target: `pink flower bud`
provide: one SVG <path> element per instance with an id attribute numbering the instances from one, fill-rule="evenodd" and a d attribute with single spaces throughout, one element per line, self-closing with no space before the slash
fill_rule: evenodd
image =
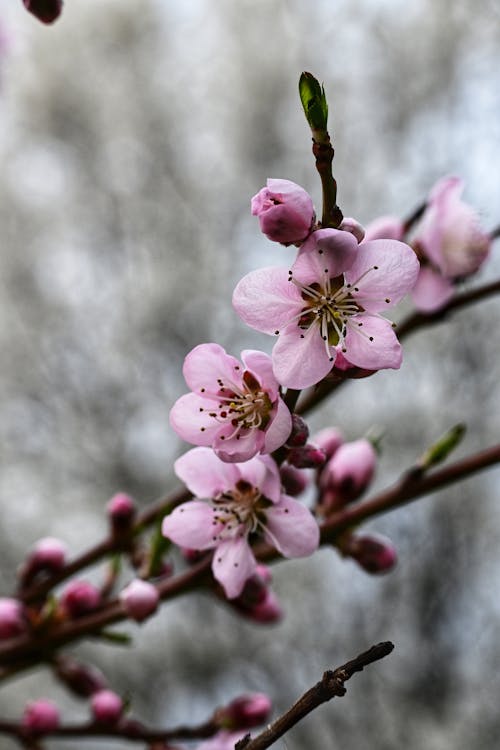
<path id="1" fill-rule="evenodd" d="M 283 617 L 283 611 L 278 599 L 274 592 L 267 588 L 264 599 L 246 612 L 245 613 L 246 617 L 256 622 L 264 624 L 271 624 L 279 622 Z"/>
<path id="2" fill-rule="evenodd" d="M 0 599 L 0 640 L 14 637 L 23 633 L 26 629 L 26 622 L 24 616 L 24 611 L 21 602 L 16 599 L 4 597 Z"/>
<path id="3" fill-rule="evenodd" d="M 347 231 L 354 235 L 359 243 L 361 243 L 365 236 L 365 230 L 363 226 L 356 220 L 352 218 L 344 218 L 339 226 L 339 230 Z"/>
<path id="4" fill-rule="evenodd" d="M 328 427 L 321 430 L 313 436 L 313 443 L 323 450 L 327 459 L 331 458 L 339 447 L 343 444 L 344 440 L 342 433 L 339 429 L 332 427 Z"/>
<path id="5" fill-rule="evenodd" d="M 80 696 L 87 697 L 98 691 L 103 690 L 107 685 L 106 679 L 102 673 L 93 665 L 85 665 L 69 657 L 65 656 L 56 660 L 56 673 L 60 680 L 75 694 Z"/>
<path id="6" fill-rule="evenodd" d="M 364 240 L 369 241 L 377 239 L 389 239 L 402 241 L 405 231 L 404 223 L 399 218 L 392 216 L 381 216 L 370 223 L 366 228 Z"/>
<path id="7" fill-rule="evenodd" d="M 86 614 L 94 610 L 99 606 L 101 598 L 100 591 L 92 584 L 88 582 L 79 580 L 75 580 L 70 582 L 62 594 L 60 602 L 63 609 L 69 618 L 76 618 Z"/>
<path id="8" fill-rule="evenodd" d="M 382 574 L 390 571 L 395 565 L 397 561 L 397 552 L 391 541 L 381 535 L 371 535 L 357 536 L 353 535 L 349 538 L 348 543 L 342 547 L 342 552 L 346 555 L 351 557 L 367 572 L 373 574 Z"/>
<path id="9" fill-rule="evenodd" d="M 24 711 L 21 724 L 26 729 L 35 734 L 43 734 L 48 733 L 54 730 L 58 727 L 60 719 L 59 709 L 51 700 L 42 699 L 28 703 Z"/>
<path id="10" fill-rule="evenodd" d="M 320 468 L 325 464 L 326 458 L 325 452 L 320 448 L 312 444 L 307 444 L 301 447 L 294 448 L 289 452 L 286 459 L 289 464 L 299 469 L 310 468 Z"/>
<path id="11" fill-rule="evenodd" d="M 124 493 L 117 493 L 109 501 L 107 505 L 107 512 L 115 531 L 127 529 L 129 528 L 136 514 L 136 507 L 132 498 L 128 495 Z"/>
<path id="12" fill-rule="evenodd" d="M 300 416 L 296 414 L 292 414 L 292 430 L 285 444 L 290 447 L 300 447 L 306 444 L 309 434 L 309 429 L 304 419 Z"/>
<path id="13" fill-rule="evenodd" d="M 367 439 L 361 439 L 356 441 L 345 443 L 339 447 L 333 456 L 328 462 L 321 473 L 319 483 L 321 494 L 320 506 L 325 514 L 332 512 L 357 499 L 362 493 L 372 479 L 375 469 L 377 455 L 372 444 Z"/>
<path id="14" fill-rule="evenodd" d="M 120 599 L 128 616 L 139 622 L 143 621 L 156 611 L 159 600 L 159 594 L 157 588 L 152 584 L 139 579 L 134 579 L 120 594 Z"/>
<path id="15" fill-rule="evenodd" d="M 270 568 L 262 564 L 257 566 L 255 574 L 251 578 L 246 581 L 244 588 L 240 596 L 231 601 L 232 606 L 242 615 L 255 622 L 270 624 L 280 620 L 283 614 L 277 598 L 269 587 L 272 579 Z"/>
<path id="16" fill-rule="evenodd" d="M 27 585 L 33 578 L 36 574 L 44 572 L 49 574 L 56 573 L 64 567 L 68 552 L 67 545 L 59 539 L 51 537 L 46 537 L 37 541 L 26 560 L 21 566 L 18 572 L 19 577 L 23 585 Z"/>
<path id="17" fill-rule="evenodd" d="M 41 21 L 44 23 L 49 24 L 56 20 L 62 11 L 63 0 L 23 0 L 25 8 L 34 15 Z"/>
<path id="18" fill-rule="evenodd" d="M 217 722 L 221 728 L 228 729 L 246 729 L 263 724 L 268 718 L 272 709 L 272 704 L 268 696 L 262 693 L 253 693 L 255 694 L 243 695 L 233 700 L 229 705 L 222 708 L 217 711 Z"/>
<path id="19" fill-rule="evenodd" d="M 97 722 L 105 724 L 113 724 L 117 722 L 123 711 L 123 701 L 116 693 L 110 690 L 100 690 L 91 697 L 91 709 L 94 717 Z"/>
<path id="20" fill-rule="evenodd" d="M 280 472 L 281 480 L 285 493 L 290 496 L 295 497 L 301 494 L 307 487 L 310 481 L 310 477 L 300 470 L 287 464 L 285 464 L 280 467 Z"/>
<path id="21" fill-rule="evenodd" d="M 311 231 L 315 216 L 312 200 L 306 191 L 295 183 L 288 180 L 269 178 L 267 182 L 267 187 L 262 189 L 252 198 L 251 205 L 252 215 L 259 216 L 261 230 L 269 239 L 286 245 L 299 243 L 305 239 Z"/>

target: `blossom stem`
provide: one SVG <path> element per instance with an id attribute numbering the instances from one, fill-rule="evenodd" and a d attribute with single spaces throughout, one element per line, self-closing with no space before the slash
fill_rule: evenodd
<path id="1" fill-rule="evenodd" d="M 264 750 L 269 747 L 306 716 L 319 706 L 335 697 L 342 697 L 346 694 L 345 682 L 351 678 L 356 672 L 360 672 L 367 666 L 385 657 L 391 653 L 394 647 L 392 643 L 388 641 L 373 646 L 365 652 L 334 670 L 327 670 L 323 675 L 322 679 L 307 691 L 283 714 L 263 731 L 252 740 L 249 734 L 236 744 L 236 750 Z"/>
<path id="2" fill-rule="evenodd" d="M 317 131 L 313 131 L 313 143 L 312 150 L 316 163 L 316 168 L 320 176 L 322 187 L 322 197 L 323 201 L 322 218 L 322 228 L 337 228 L 342 221 L 343 217 L 342 211 L 337 205 L 337 184 L 332 172 L 332 165 L 334 154 L 334 150 L 327 131 L 322 131 L 320 135 Z"/>

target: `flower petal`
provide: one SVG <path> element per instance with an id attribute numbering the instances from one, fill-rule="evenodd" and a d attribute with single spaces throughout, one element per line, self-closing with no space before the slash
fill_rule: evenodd
<path id="1" fill-rule="evenodd" d="M 411 293 L 411 296 L 416 307 L 423 312 L 433 312 L 439 310 L 450 300 L 454 293 L 454 287 L 451 280 L 443 276 L 437 271 L 428 266 L 422 266 L 416 283 Z"/>
<path id="2" fill-rule="evenodd" d="M 214 525 L 214 508 L 202 501 L 194 500 L 185 503 L 174 509 L 171 514 L 165 517 L 162 523 L 162 534 L 181 546 L 198 550 L 210 549 L 216 545 L 217 541 L 214 537 L 225 528 L 221 523 Z"/>
<path id="3" fill-rule="evenodd" d="M 316 325 L 312 325 L 305 332 L 294 323 L 283 331 L 274 347 L 272 354 L 274 372 L 279 382 L 284 386 L 296 389 L 306 388 L 319 382 L 333 367 L 336 352 L 333 347 L 328 347 L 332 360 L 327 353 L 325 344 Z"/>
<path id="4" fill-rule="evenodd" d="M 291 432 L 292 428 L 292 418 L 289 410 L 282 399 L 278 398 L 275 412 L 272 417 L 264 436 L 264 453 L 271 453 L 280 447 L 285 443 Z"/>
<path id="5" fill-rule="evenodd" d="M 317 548 L 319 544 L 319 529 L 316 521 L 308 509 L 297 501 L 285 495 L 280 503 L 267 509 L 266 514 L 266 539 L 272 544 L 286 557 L 303 557 L 312 554 Z"/>
<path id="6" fill-rule="evenodd" d="M 266 455 L 261 455 L 252 460 L 238 465 L 241 477 L 254 486 L 260 488 L 261 494 L 273 502 L 279 502 L 281 495 L 281 479 L 279 469 L 274 459 Z"/>
<path id="7" fill-rule="evenodd" d="M 220 429 L 220 423 L 208 415 L 214 407 L 214 403 L 194 393 L 190 393 L 182 396 L 176 401 L 171 410 L 169 417 L 171 426 L 183 440 L 196 445 L 207 446 L 212 444 L 215 435 Z"/>
<path id="8" fill-rule="evenodd" d="M 231 463 L 249 460 L 262 450 L 264 443 L 264 431 L 257 429 L 241 429 L 237 430 L 230 422 L 221 427 L 214 439 L 212 446 L 217 455 L 222 461 Z"/>
<path id="9" fill-rule="evenodd" d="M 271 267 L 256 270 L 246 275 L 237 285 L 233 294 L 233 305 L 236 311 L 245 323 L 259 331 L 270 334 L 286 326 L 294 316 L 302 310 L 304 303 L 297 288 L 288 279 L 288 272 L 283 268 Z"/>
<path id="10" fill-rule="evenodd" d="M 255 558 L 245 536 L 239 536 L 223 542 L 216 548 L 212 564 L 212 568 L 214 576 L 224 588 L 227 597 L 230 599 L 237 597 L 242 592 L 245 582 L 254 574 L 257 564 Z"/>
<path id="11" fill-rule="evenodd" d="M 187 487 L 195 496 L 205 498 L 213 498 L 218 494 L 232 488 L 239 478 L 239 471 L 231 464 L 225 463 L 218 458 L 211 449 L 205 447 L 193 448 L 175 461 L 174 470 L 177 476 L 185 483 Z"/>
<path id="12" fill-rule="evenodd" d="M 332 229 L 323 229 L 313 232 L 300 248 L 297 258 L 292 267 L 293 277 L 303 284 L 323 283 L 325 277 L 334 278 L 342 274 L 354 261 L 357 253 L 358 243 L 354 235 L 349 232 Z"/>
<path id="13" fill-rule="evenodd" d="M 272 360 L 270 356 L 262 351 L 254 350 L 244 350 L 241 354 L 242 361 L 244 365 L 244 369 L 250 371 L 256 378 L 260 384 L 263 390 L 267 392 L 271 400 L 274 401 L 278 395 L 279 384 L 274 375 L 272 367 Z"/>
<path id="14" fill-rule="evenodd" d="M 345 358 L 354 365 L 371 370 L 376 370 L 386 368 L 398 369 L 401 365 L 402 357 L 401 347 L 390 322 L 377 316 L 367 314 L 365 315 L 357 315 L 350 319 L 345 340 L 345 346 L 342 352 Z"/>
<path id="15" fill-rule="evenodd" d="M 225 386 L 234 389 L 240 389 L 241 385 L 243 370 L 241 363 L 235 358 L 227 354 L 223 347 L 215 343 L 206 343 L 195 347 L 185 358 L 183 372 L 187 385 L 191 390 L 203 394 L 205 398 L 218 394 L 221 388 L 219 380 L 222 380 Z"/>
<path id="16" fill-rule="evenodd" d="M 407 245 L 396 240 L 387 240 L 381 239 L 361 243 L 359 247 L 356 259 L 350 268 L 345 274 L 345 281 L 352 286 L 352 295 L 368 312 L 377 312 L 383 309 L 397 304 L 403 297 L 415 284 L 419 269 L 419 263 L 414 251 Z"/>

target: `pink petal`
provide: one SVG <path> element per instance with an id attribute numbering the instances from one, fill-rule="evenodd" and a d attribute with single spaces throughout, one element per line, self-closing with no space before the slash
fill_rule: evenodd
<path id="1" fill-rule="evenodd" d="M 290 497 L 284 496 L 278 505 L 271 506 L 266 512 L 266 539 L 272 544 L 286 557 L 303 557 L 312 554 L 317 548 L 319 544 L 319 529 L 316 521 L 308 509 Z"/>
<path id="2" fill-rule="evenodd" d="M 365 242 L 377 239 L 385 239 L 402 240 L 405 233 L 404 223 L 398 218 L 393 216 L 385 215 L 374 220 L 366 227 L 365 238 Z"/>
<path id="3" fill-rule="evenodd" d="M 428 266 L 422 266 L 416 284 L 411 293 L 413 301 L 418 310 L 428 313 L 436 311 L 443 307 L 454 295 L 454 287 L 452 281 L 444 277 L 437 271 Z"/>
<path id="4" fill-rule="evenodd" d="M 345 343 L 344 357 L 354 365 L 371 370 L 386 368 L 398 369 L 401 365 L 402 357 L 401 347 L 394 332 L 390 321 L 371 315 L 357 315 L 349 321 Z M 362 326 L 358 328 L 360 322 Z"/>
<path id="5" fill-rule="evenodd" d="M 272 361 L 271 357 L 263 352 L 255 350 L 244 350 L 241 355 L 245 370 L 249 371 L 254 375 L 261 385 L 263 390 L 267 392 L 272 402 L 277 398 L 278 394 L 279 385 L 274 375 L 272 368 Z"/>
<path id="6" fill-rule="evenodd" d="M 183 504 L 174 509 L 162 522 L 162 534 L 180 546 L 200 550 L 213 548 L 217 543 L 214 538 L 224 527 L 220 523 L 213 525 L 214 509 L 205 502 L 194 500 Z"/>
<path id="7" fill-rule="evenodd" d="M 217 394 L 220 390 L 219 380 L 224 381 L 224 385 L 235 390 L 235 385 L 238 390 L 241 386 L 243 370 L 241 363 L 235 358 L 227 354 L 222 347 L 214 343 L 207 343 L 195 347 L 185 358 L 183 372 L 186 382 L 191 390 L 201 393 L 206 397 Z"/>
<path id="8" fill-rule="evenodd" d="M 293 317 L 303 309 L 304 303 L 299 291 L 288 279 L 288 272 L 283 268 L 271 268 L 259 269 L 248 274 L 237 284 L 233 294 L 233 306 L 240 317 L 250 326 L 262 332 L 271 334 L 287 325 Z"/>
<path id="9" fill-rule="evenodd" d="M 275 407 L 276 411 L 269 424 L 265 432 L 264 439 L 264 452 L 269 454 L 273 452 L 284 444 L 289 436 L 292 428 L 292 418 L 289 410 L 282 399 L 279 398 Z"/>
<path id="10" fill-rule="evenodd" d="M 205 447 L 193 448 L 175 461 L 174 470 L 177 476 L 185 483 L 187 487 L 195 496 L 205 498 L 213 498 L 218 494 L 232 488 L 238 480 L 240 472 L 231 464 L 225 463 L 218 458 L 211 449 Z"/>
<path id="11" fill-rule="evenodd" d="M 171 426 L 182 439 L 195 445 L 208 446 L 212 444 L 214 437 L 220 429 L 221 425 L 214 418 L 209 416 L 209 412 L 214 408 L 214 401 L 210 401 L 194 393 L 190 393 L 182 396 L 176 401 L 171 410 L 169 417 Z"/>
<path id="12" fill-rule="evenodd" d="M 385 308 L 397 304 L 403 297 L 415 284 L 419 269 L 419 263 L 414 251 L 407 245 L 395 240 L 385 240 L 381 239 L 365 242 L 360 245 L 355 261 L 345 275 L 345 282 L 353 286 L 352 295 L 368 312 L 377 312 Z"/>
<path id="13" fill-rule="evenodd" d="M 284 386 L 296 389 L 306 388 L 317 383 L 325 377 L 333 366 L 336 353 L 334 347 L 328 347 L 332 360 L 328 356 L 324 342 L 316 325 L 312 325 L 306 330 L 302 330 L 295 323 L 283 331 L 274 347 L 272 355 L 274 372 L 279 382 Z"/>
<path id="14" fill-rule="evenodd" d="M 269 456 L 263 456 L 261 455 L 252 460 L 238 465 L 241 477 L 247 481 L 255 487 L 258 487 L 263 495 L 273 502 L 279 502 L 281 495 L 281 480 L 278 466 L 274 460 Z"/>
<path id="15" fill-rule="evenodd" d="M 293 277 L 303 284 L 310 284 L 314 282 L 322 283 L 325 278 L 334 278 L 342 274 L 353 262 L 357 254 L 358 244 L 354 235 L 349 232 L 332 229 L 323 229 L 313 232 L 301 247 L 296 260 L 292 267 Z"/>
<path id="16" fill-rule="evenodd" d="M 222 461 L 234 463 L 235 462 L 246 461 L 254 456 L 261 451 L 264 446 L 264 431 L 257 429 L 240 429 L 235 432 L 235 428 L 230 422 L 220 427 L 219 433 L 215 436 L 212 446 L 217 455 Z"/>
<path id="17" fill-rule="evenodd" d="M 257 564 L 253 554 L 245 536 L 222 542 L 217 548 L 215 552 L 212 564 L 212 568 L 214 576 L 224 588 L 227 597 L 231 599 L 240 595 L 243 589 L 245 582 L 252 576 L 255 571 Z"/>

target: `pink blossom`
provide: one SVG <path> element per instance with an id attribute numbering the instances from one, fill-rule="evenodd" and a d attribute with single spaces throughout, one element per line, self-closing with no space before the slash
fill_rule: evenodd
<path id="1" fill-rule="evenodd" d="M 326 376 L 333 367 L 338 351 L 353 365 L 372 370 L 400 367 L 402 357 L 401 348 L 390 322 L 380 315 L 380 311 L 396 304 L 415 284 L 419 267 L 414 251 L 403 243 L 393 240 L 375 240 L 358 244 L 356 238 L 348 232 L 331 229 L 315 231 L 300 248 L 296 261 L 289 272 L 282 268 L 263 268 L 250 273 L 239 282 L 233 294 L 233 304 L 240 317 L 250 326 L 265 333 L 279 335 L 272 354 L 274 375 L 283 386 L 300 389 L 316 384 Z"/>
<path id="2" fill-rule="evenodd" d="M 109 689 L 105 689 L 94 693 L 91 699 L 91 709 L 94 717 L 97 722 L 105 724 L 115 724 L 120 717 L 123 711 L 123 702 L 119 695 Z"/>
<path id="3" fill-rule="evenodd" d="M 36 542 L 32 550 L 25 561 L 20 567 L 18 574 L 20 579 L 25 586 L 32 580 L 34 576 L 41 572 L 50 573 L 54 573 L 62 569 L 66 561 L 68 550 L 67 545 L 59 539 L 51 537 L 44 537 Z"/>
<path id="4" fill-rule="evenodd" d="M 269 178 L 267 182 L 267 187 L 263 188 L 252 198 L 251 205 L 252 215 L 259 216 L 261 230 L 269 239 L 286 245 L 299 243 L 305 239 L 311 231 L 315 216 L 312 200 L 306 191 L 294 182 L 287 180 Z"/>
<path id="5" fill-rule="evenodd" d="M 23 633 L 26 629 L 27 624 L 24 615 L 24 608 L 20 601 L 16 599 L 8 597 L 2 597 L 0 600 L 0 640 L 14 637 Z"/>
<path id="6" fill-rule="evenodd" d="M 58 708 L 52 701 L 45 699 L 40 699 L 35 701 L 28 703 L 23 714 L 22 721 L 22 726 L 26 729 L 33 733 L 40 734 L 49 733 L 58 727 L 60 719 L 60 713 Z"/>
<path id="7" fill-rule="evenodd" d="M 235 598 L 242 592 L 245 582 L 254 574 L 257 564 L 249 542 L 260 535 L 286 557 L 308 556 L 317 548 L 319 541 L 318 526 L 312 515 L 303 505 L 286 495 L 282 494 L 279 470 L 274 460 L 267 456 L 257 456 L 244 463 L 224 463 L 208 448 L 200 447 L 189 451 L 176 461 L 174 466 L 177 476 L 183 480 L 196 499 L 181 505 L 163 520 L 162 533 L 180 546 L 196 549 L 215 549 L 212 566 L 214 576 L 224 588 L 227 598 Z"/>
<path id="8" fill-rule="evenodd" d="M 404 222 L 397 217 L 385 215 L 374 220 L 366 227 L 365 236 L 365 241 L 369 241 L 377 239 L 385 239 L 402 240 L 405 233 L 405 229 Z"/>
<path id="9" fill-rule="evenodd" d="M 358 243 L 362 242 L 365 237 L 365 230 L 363 226 L 355 219 L 350 217 L 344 217 L 341 223 L 338 228 L 340 230 L 349 232 L 354 235 L 358 242 Z"/>
<path id="10" fill-rule="evenodd" d="M 279 395 L 279 385 L 272 371 L 272 363 L 269 356 L 259 351 L 246 350 L 242 352 L 242 363 L 228 354 L 217 343 L 197 345 L 186 357 L 183 369 L 184 378 L 192 392 L 181 397 L 174 405 L 170 413 L 170 422 L 174 430 L 186 441 L 199 446 L 211 446 L 220 459 L 230 462 L 245 461 L 260 452 L 271 453 L 285 443 L 290 433 L 292 425 L 290 412 Z"/>
<path id="11" fill-rule="evenodd" d="M 91 583 L 81 580 L 73 580 L 65 588 L 61 596 L 61 604 L 62 608 L 70 618 L 76 618 L 84 615 L 96 609 L 99 605 L 101 598 L 100 591 Z"/>
<path id="12" fill-rule="evenodd" d="M 120 599 L 127 614 L 133 619 L 140 622 L 144 620 L 156 611 L 159 600 L 159 593 L 156 587 L 152 584 L 139 579 L 135 579 L 124 588 L 120 594 Z"/>
<path id="13" fill-rule="evenodd" d="M 338 509 L 346 504 L 355 500 L 361 495 L 373 478 L 377 457 L 376 451 L 371 443 L 366 438 L 346 443 L 339 446 L 322 471 L 319 480 L 321 495 L 320 504 L 325 514 Z"/>
<path id="14" fill-rule="evenodd" d="M 240 696 L 236 698 L 227 705 L 217 710 L 216 721 L 218 725 L 222 728 L 230 730 L 251 728 L 263 724 L 268 718 L 272 709 L 272 704 L 270 699 L 265 693 L 253 693 Z"/>
<path id="15" fill-rule="evenodd" d="M 344 437 L 339 429 L 334 427 L 325 427 L 313 436 L 313 442 L 325 452 L 327 459 L 331 458 L 344 441 Z"/>
<path id="16" fill-rule="evenodd" d="M 455 282 L 476 272 L 488 256 L 491 243 L 489 235 L 480 228 L 478 215 L 473 208 L 461 200 L 464 184 L 459 177 L 446 177 L 437 182 L 431 192 L 428 203 L 414 241 L 417 251 L 422 257 L 421 271 L 412 293 L 413 299 L 417 307 L 425 312 L 432 312 L 441 308 L 453 295 Z"/>

